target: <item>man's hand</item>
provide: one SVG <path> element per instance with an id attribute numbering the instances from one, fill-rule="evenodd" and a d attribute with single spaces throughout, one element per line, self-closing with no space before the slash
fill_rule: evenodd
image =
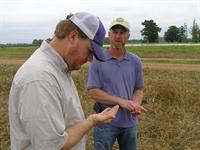
<path id="1" fill-rule="evenodd" d="M 130 112 L 132 112 L 133 111 L 135 106 L 133 102 L 134 101 L 126 100 L 122 100 L 121 99 L 120 104 L 121 107 L 126 109 Z"/>
<path id="2" fill-rule="evenodd" d="M 133 101 L 134 109 L 130 112 L 134 115 L 141 115 L 139 114 L 149 111 L 141 105 L 138 104 L 134 102 Z"/>
<path id="3" fill-rule="evenodd" d="M 130 112 L 135 115 L 138 115 L 142 113 L 147 112 L 147 109 L 133 101 L 129 100 L 123 100 L 120 102 L 120 106 L 126 109 Z"/>
<path id="4" fill-rule="evenodd" d="M 86 119 L 91 122 L 93 126 L 97 126 L 96 125 L 109 123 L 114 119 L 117 112 L 119 108 L 119 106 L 117 105 L 111 108 L 107 108 L 103 111 L 101 113 L 95 114 L 90 115 L 90 116 Z"/>

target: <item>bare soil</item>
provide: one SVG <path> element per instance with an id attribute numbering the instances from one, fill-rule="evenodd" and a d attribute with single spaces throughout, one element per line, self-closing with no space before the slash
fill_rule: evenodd
<path id="1" fill-rule="evenodd" d="M 158 69 L 161 70 L 159 69 L 172 70 L 176 70 L 193 71 L 200 71 L 200 64 L 179 64 L 163 63 L 143 63 L 143 68 L 156 69 L 154 70 Z M 18 65 L 22 64 L 27 60 L 22 58 L 9 59 L 1 58 L 0 60 L 0 64 L 11 65 L 17 64 Z"/>
<path id="2" fill-rule="evenodd" d="M 0 58 L 0 64 L 9 65 L 16 65 L 14 64 L 18 65 L 19 63 L 19 65 L 24 63 L 26 60 L 27 59 L 19 58 L 14 58 L 10 59 L 6 58 Z"/>
<path id="3" fill-rule="evenodd" d="M 173 64 L 169 63 L 171 64 L 167 63 L 143 63 L 143 67 L 146 68 L 153 69 L 157 69 L 161 70 L 159 69 L 173 70 L 177 70 L 192 71 L 200 71 L 200 64 Z"/>

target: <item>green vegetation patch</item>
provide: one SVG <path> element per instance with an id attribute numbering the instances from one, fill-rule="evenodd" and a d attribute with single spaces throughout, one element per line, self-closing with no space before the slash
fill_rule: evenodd
<path id="1" fill-rule="evenodd" d="M 179 52 L 183 53 L 190 52 L 199 52 L 200 54 L 200 46 L 131 46 L 126 48 L 128 49 L 128 50 L 132 52 Z"/>
<path id="2" fill-rule="evenodd" d="M 200 59 L 200 46 L 129 46 L 131 47 L 127 47 L 127 50 L 143 58 L 179 58 L 186 59 L 184 58 L 191 59 Z M 0 47 L 0 58 L 27 58 L 39 47 L 37 46 L 33 46 L 19 47 L 15 46 L 17 47 Z"/>
<path id="3" fill-rule="evenodd" d="M 183 59 L 169 58 L 142 58 L 142 62 L 147 63 L 164 63 L 179 64 L 200 64 L 200 59 Z"/>
<path id="4" fill-rule="evenodd" d="M 26 58 L 30 56 L 37 48 L 36 46 L 29 46 L 27 47 L 0 47 L 0 58 Z"/>
<path id="5" fill-rule="evenodd" d="M 132 47 L 127 47 L 128 51 L 129 51 L 143 58 L 179 58 L 186 59 L 184 58 L 196 59 L 200 59 L 200 46 L 130 46 Z"/>

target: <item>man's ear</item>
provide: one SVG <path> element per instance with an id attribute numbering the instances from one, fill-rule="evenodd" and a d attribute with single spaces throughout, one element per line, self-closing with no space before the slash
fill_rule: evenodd
<path id="1" fill-rule="evenodd" d="M 73 42 L 77 39 L 79 35 L 77 31 L 75 30 L 74 30 L 70 32 L 68 36 L 68 40 L 71 42 Z"/>
<path id="2" fill-rule="evenodd" d="M 130 36 L 130 32 L 128 35 L 128 39 Z"/>
<path id="3" fill-rule="evenodd" d="M 108 37 L 110 37 L 111 32 L 109 30 L 108 33 Z"/>
<path id="4" fill-rule="evenodd" d="M 130 35 L 130 33 L 128 33 L 127 40 L 129 39 Z"/>

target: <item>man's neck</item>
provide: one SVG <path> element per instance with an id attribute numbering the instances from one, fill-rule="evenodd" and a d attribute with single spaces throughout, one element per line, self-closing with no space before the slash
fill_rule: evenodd
<path id="1" fill-rule="evenodd" d="M 119 59 L 123 57 L 124 57 L 126 51 L 125 48 L 118 49 L 113 47 L 110 47 L 108 50 L 113 57 Z"/>
<path id="2" fill-rule="evenodd" d="M 70 64 L 71 64 L 70 62 L 71 58 L 70 60 L 70 55 L 68 50 L 66 46 L 64 45 L 68 45 L 64 43 L 67 43 L 61 40 L 53 39 L 55 40 L 53 40 L 49 43 L 59 54 L 63 59 L 65 63 L 66 63 L 68 67 L 68 71 L 74 70 L 72 69 Z M 66 54 L 67 52 L 67 56 Z"/>
<path id="3" fill-rule="evenodd" d="M 54 39 L 49 43 L 54 49 L 55 50 L 59 53 L 61 57 L 64 57 L 63 51 L 64 53 L 64 48 L 62 43 L 63 41 L 55 39 Z"/>

